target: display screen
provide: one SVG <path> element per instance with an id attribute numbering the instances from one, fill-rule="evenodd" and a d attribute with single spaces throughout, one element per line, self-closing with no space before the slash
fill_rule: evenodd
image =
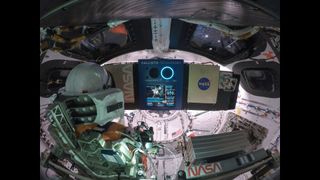
<path id="1" fill-rule="evenodd" d="M 143 60 L 139 60 L 138 68 L 139 74 L 139 103 L 140 109 L 164 110 L 177 109 L 181 109 L 182 107 L 183 88 L 184 82 L 184 67 L 183 60 L 171 59 L 145 59 Z"/>
<path id="2" fill-rule="evenodd" d="M 147 85 L 146 88 L 146 106 L 149 107 L 175 107 L 175 89 L 174 85 Z"/>

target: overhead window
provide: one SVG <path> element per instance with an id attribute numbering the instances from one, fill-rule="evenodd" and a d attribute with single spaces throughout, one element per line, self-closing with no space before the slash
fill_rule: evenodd
<path id="1" fill-rule="evenodd" d="M 125 46 L 130 40 L 127 29 L 126 28 L 124 24 L 122 24 L 110 29 L 104 29 L 86 39 L 81 43 L 82 47 L 91 51 L 96 51 L 97 55 L 95 56 L 98 56 L 98 54 L 105 54 L 110 52 L 111 51 L 117 50 Z"/>
<path id="2" fill-rule="evenodd" d="M 245 81 L 250 88 L 254 90 L 266 92 L 275 92 L 276 88 L 275 84 L 276 79 L 275 78 L 275 72 L 271 69 L 244 69 L 242 72 L 243 77 L 245 80 Z"/>
<path id="3" fill-rule="evenodd" d="M 222 58 L 228 58 L 238 53 L 247 48 L 247 45 L 245 40 L 235 40 L 230 37 L 231 36 L 226 36 L 224 33 L 213 28 L 206 27 L 202 25 L 197 25 L 196 29 L 193 34 L 190 40 L 191 44 L 192 47 L 203 50 L 209 53 L 213 53 L 218 55 Z"/>
<path id="4" fill-rule="evenodd" d="M 42 52 L 48 49 L 54 49 L 59 52 L 66 56 L 84 60 L 89 60 L 96 59 L 100 57 L 118 50 L 126 46 L 131 41 L 130 36 L 125 24 L 121 24 L 112 28 L 100 24 L 100 25 L 79 26 L 73 27 L 57 27 L 50 31 L 46 32 L 43 39 L 40 44 L 41 47 L 40 52 Z"/>

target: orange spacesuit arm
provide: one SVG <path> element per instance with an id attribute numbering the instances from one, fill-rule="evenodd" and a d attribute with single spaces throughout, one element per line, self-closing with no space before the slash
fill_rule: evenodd
<path id="1" fill-rule="evenodd" d="M 118 123 L 112 122 L 112 123 L 105 132 L 102 133 L 102 138 L 106 141 L 113 141 L 117 140 L 121 138 L 121 134 L 115 132 L 117 131 L 122 132 L 125 130 L 125 126 L 122 126 L 124 125 Z M 75 125 L 76 136 L 78 137 L 83 133 L 86 131 L 95 129 L 97 126 L 97 124 L 93 123 L 91 124 L 83 124 Z"/>
<path id="2" fill-rule="evenodd" d="M 104 140 L 107 141 L 112 141 L 117 140 L 121 138 L 121 134 L 117 133 L 116 132 L 116 131 L 123 132 L 125 130 L 125 126 L 122 126 L 124 125 L 118 123 L 112 122 L 112 123 L 109 127 L 102 135 Z"/>
<path id="3" fill-rule="evenodd" d="M 86 131 L 89 130 L 93 129 L 98 126 L 96 125 L 98 124 L 93 123 L 91 124 L 81 124 L 75 125 L 76 138 L 77 137 L 81 136 L 79 135 Z"/>

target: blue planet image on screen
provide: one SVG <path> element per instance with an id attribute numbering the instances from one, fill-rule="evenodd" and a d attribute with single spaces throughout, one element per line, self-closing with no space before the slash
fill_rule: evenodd
<path id="1" fill-rule="evenodd" d="M 172 78 L 174 75 L 174 71 L 171 67 L 167 66 L 166 66 L 163 68 L 162 69 L 160 73 L 162 78 L 166 80 L 168 80 L 172 79 Z"/>
<path id="2" fill-rule="evenodd" d="M 204 78 L 201 78 L 198 82 L 198 86 L 201 90 L 205 90 L 209 89 L 210 85 L 210 82 L 208 78 L 202 77 Z"/>

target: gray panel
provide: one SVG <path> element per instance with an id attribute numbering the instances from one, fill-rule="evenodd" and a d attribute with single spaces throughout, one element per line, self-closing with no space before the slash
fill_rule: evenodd
<path id="1" fill-rule="evenodd" d="M 236 176 L 245 172 L 249 171 L 262 165 L 265 164 L 269 163 L 272 159 L 263 148 L 254 152 L 245 154 L 238 156 L 219 161 L 219 162 L 210 163 L 187 166 L 186 165 L 185 170 L 187 177 L 187 179 L 195 179 L 193 178 L 202 179 L 206 179 L 210 178 L 215 179 L 231 179 Z M 216 166 L 216 169 L 214 170 L 207 169 L 207 166 L 212 166 L 212 165 Z M 199 168 L 201 167 L 206 167 L 204 168 Z M 252 158 L 247 158 L 250 157 Z"/>
<path id="2" fill-rule="evenodd" d="M 228 154 L 246 151 L 246 150 L 250 145 L 250 144 L 247 138 L 247 134 L 246 131 L 234 131 L 232 132 L 214 135 L 195 137 L 190 138 L 187 143 L 186 148 L 187 146 L 187 155 L 191 163 L 192 162 L 193 163 L 197 161 L 209 158 L 215 158 L 223 156 Z"/>

